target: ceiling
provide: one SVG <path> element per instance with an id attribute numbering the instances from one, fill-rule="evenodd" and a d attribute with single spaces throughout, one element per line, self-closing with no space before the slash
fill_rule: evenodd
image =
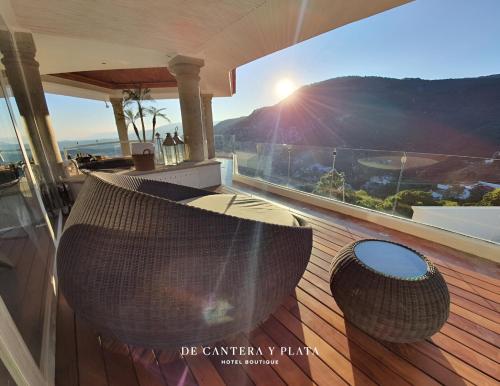
<path id="1" fill-rule="evenodd" d="M 231 70 L 266 55 L 346 24 L 375 14 L 405 3 L 410 0 L 169 0 L 108 0 L 104 1 L 78 0 L 1 0 L 0 5 L 0 13 L 10 30 L 32 31 L 37 48 L 37 56 L 42 74 L 78 73 L 90 71 L 125 69 L 137 69 L 139 74 L 144 68 L 156 68 L 165 67 L 170 59 L 177 55 L 193 56 L 205 60 L 201 73 L 201 90 L 216 96 L 232 96 Z M 70 80 L 44 76 L 44 85 L 53 82 L 52 88 L 64 93 L 65 88 L 75 84 Z M 92 89 L 98 95 L 106 92 L 94 84 Z"/>
<path id="2" fill-rule="evenodd" d="M 139 87 L 148 88 L 177 87 L 177 82 L 175 78 L 166 67 L 157 67 L 153 68 L 123 69 L 100 70 L 51 74 L 51 75 L 65 79 L 72 80 L 114 90 L 119 90 L 135 88 Z"/>

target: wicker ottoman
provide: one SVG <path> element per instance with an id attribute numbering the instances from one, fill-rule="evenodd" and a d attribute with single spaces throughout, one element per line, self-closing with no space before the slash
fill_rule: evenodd
<path id="1" fill-rule="evenodd" d="M 346 319 L 375 338 L 387 341 L 404 343 L 418 341 L 429 337 L 439 330 L 448 318 L 450 298 L 446 284 L 436 267 L 421 254 L 403 245 L 381 240 L 361 240 L 345 246 L 338 254 L 332 263 L 330 271 L 330 283 L 332 294 Z"/>

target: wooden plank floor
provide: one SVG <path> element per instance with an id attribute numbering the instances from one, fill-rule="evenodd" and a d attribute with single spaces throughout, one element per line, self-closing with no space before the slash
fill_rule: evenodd
<path id="1" fill-rule="evenodd" d="M 250 346 L 263 349 L 262 356 L 251 358 L 266 361 L 280 360 L 278 364 L 262 365 L 222 365 L 221 359 L 246 359 L 241 356 L 186 356 L 169 363 L 165 353 L 131 347 L 102 339 L 94 334 L 88 325 L 76 317 L 63 298 L 59 297 L 57 337 L 56 384 L 62 386 L 129 385 L 138 386 L 161 385 L 329 385 L 344 384 L 428 385 L 437 384 L 460 385 L 497 385 L 500 377 L 500 283 L 498 265 L 439 245 L 351 218 L 315 209 L 306 205 L 283 201 L 297 214 L 304 217 L 314 229 L 314 246 L 307 270 L 296 288 L 271 317 L 248 334 L 241 334 L 219 343 L 224 346 Z M 451 297 L 451 315 L 442 330 L 426 341 L 413 344 L 390 344 L 375 340 L 345 320 L 330 293 L 328 271 L 331 260 L 342 246 L 356 239 L 373 236 L 402 242 L 427 254 L 440 270 L 448 284 Z M 281 355 L 277 352 L 269 353 L 268 346 L 297 348 L 307 346 L 317 348 L 319 355 Z"/>
<path id="2" fill-rule="evenodd" d="M 0 235 L 0 255 L 6 256 L 12 264 L 12 268 L 0 268 L 0 295 L 8 309 L 21 335 L 34 358 L 37 363 L 40 359 L 43 330 L 44 311 L 48 282 L 50 278 L 51 260 L 54 254 L 54 246 L 46 225 L 37 226 L 27 225 L 23 228 L 15 228 Z"/>

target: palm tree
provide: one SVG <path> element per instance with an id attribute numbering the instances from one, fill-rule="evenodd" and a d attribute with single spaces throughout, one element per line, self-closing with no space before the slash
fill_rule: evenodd
<path id="1" fill-rule="evenodd" d="M 166 110 L 166 108 L 162 108 L 158 109 L 156 107 L 152 106 L 146 109 L 148 113 L 152 118 L 152 139 L 154 142 L 157 119 L 158 118 L 162 118 L 166 120 L 167 122 L 171 122 L 169 118 L 162 111 Z"/>
<path id="2" fill-rule="evenodd" d="M 146 130 L 144 120 L 144 118 L 147 113 L 147 111 L 143 105 L 143 101 L 152 100 L 150 93 L 151 90 L 148 88 L 144 88 L 140 87 L 135 89 L 127 89 L 123 91 L 124 99 L 124 107 L 131 107 L 132 105 L 136 105 L 138 110 L 137 114 L 140 119 L 142 130 L 142 136 L 144 143 L 146 140 Z"/>
<path id="3" fill-rule="evenodd" d="M 134 113 L 131 109 L 124 109 L 123 114 L 125 119 L 127 130 L 128 131 L 129 126 L 132 125 L 135 133 L 139 141 L 141 141 L 141 140 L 138 129 L 135 122 L 139 118 L 138 113 Z"/>

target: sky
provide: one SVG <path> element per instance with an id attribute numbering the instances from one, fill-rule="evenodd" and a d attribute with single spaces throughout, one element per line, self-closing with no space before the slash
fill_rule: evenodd
<path id="1" fill-rule="evenodd" d="M 297 87 L 336 77 L 352 75 L 401 78 L 410 77 L 430 79 L 473 77 L 500 73 L 500 0 L 417 0 L 413 2 L 342 27 L 254 61 L 237 69 L 237 91 L 233 97 L 213 98 L 213 121 L 248 115 L 256 108 L 276 104 L 283 96 L 276 93 L 276 83 L 286 78 Z M 87 139 L 116 131 L 112 109 L 106 107 L 104 102 L 47 94 L 47 101 L 58 139 Z M 157 107 L 166 107 L 168 116 L 172 122 L 181 122 L 178 100 L 161 100 L 156 103 Z"/>

